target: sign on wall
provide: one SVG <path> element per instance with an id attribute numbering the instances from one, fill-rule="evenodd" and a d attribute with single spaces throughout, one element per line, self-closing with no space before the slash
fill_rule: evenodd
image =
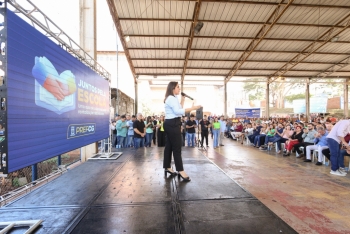
<path id="1" fill-rule="evenodd" d="M 253 118 L 259 118 L 260 116 L 260 108 L 235 108 L 235 114 L 237 118 L 242 118 L 246 117 Z"/>

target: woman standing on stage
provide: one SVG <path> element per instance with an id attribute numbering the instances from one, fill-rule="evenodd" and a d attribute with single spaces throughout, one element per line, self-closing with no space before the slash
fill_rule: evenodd
<path id="1" fill-rule="evenodd" d="M 176 96 L 180 94 L 180 88 L 177 82 L 170 82 L 167 87 L 164 101 L 165 105 L 165 117 L 164 128 L 166 135 L 166 143 L 164 152 L 164 156 L 163 167 L 165 170 L 165 174 L 169 172 L 172 176 L 177 174 L 171 167 L 171 161 L 172 153 L 174 158 L 176 169 L 178 172 L 179 179 L 181 177 L 185 181 L 191 181 L 190 177 L 184 171 L 181 153 L 182 142 L 181 127 L 181 118 L 185 113 L 185 109 L 181 108 L 184 104 L 185 97 L 181 95 L 181 102 L 180 104 Z"/>

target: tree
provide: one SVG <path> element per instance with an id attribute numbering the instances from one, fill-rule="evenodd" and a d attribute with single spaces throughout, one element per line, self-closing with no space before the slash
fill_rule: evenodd
<path id="1" fill-rule="evenodd" d="M 248 93 L 249 101 L 257 100 L 261 100 L 264 99 L 265 94 L 264 89 L 264 83 L 258 82 L 245 82 L 243 88 L 244 91 Z"/>
<path id="2" fill-rule="evenodd" d="M 304 99 L 306 98 L 306 94 L 305 93 L 302 93 L 298 94 L 294 94 L 286 96 L 284 98 L 286 101 L 291 102 L 294 100 L 300 99 Z"/>
<path id="3" fill-rule="evenodd" d="M 291 91 L 292 90 L 296 88 L 300 88 L 299 89 L 304 87 L 304 83 L 289 83 L 282 81 L 279 82 L 273 82 L 269 85 L 269 89 L 271 100 L 272 105 L 273 103 L 273 107 L 282 108 L 284 108 L 284 104 L 285 96 L 287 96 Z M 243 87 L 244 91 L 248 93 L 250 102 L 252 100 L 264 100 L 265 98 L 265 88 L 266 83 L 262 82 L 246 82 Z"/>
<path id="4" fill-rule="evenodd" d="M 270 84 L 270 94 L 272 97 L 272 99 L 273 107 L 280 108 L 284 108 L 284 102 L 285 96 L 287 96 L 293 88 L 300 87 L 301 89 L 301 84 L 299 83 L 294 83 L 278 82 L 274 82 Z"/>

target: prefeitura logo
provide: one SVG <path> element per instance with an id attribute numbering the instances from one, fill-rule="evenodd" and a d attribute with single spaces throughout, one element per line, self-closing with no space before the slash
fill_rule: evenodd
<path id="1" fill-rule="evenodd" d="M 84 136 L 94 134 L 96 130 L 96 124 L 94 123 L 87 123 L 85 124 L 71 124 L 68 126 L 67 133 L 67 139 L 69 139 Z"/>

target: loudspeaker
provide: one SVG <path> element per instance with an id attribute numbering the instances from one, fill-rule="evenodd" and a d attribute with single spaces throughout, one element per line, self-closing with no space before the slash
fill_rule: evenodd
<path id="1" fill-rule="evenodd" d="M 198 120 L 203 119 L 203 107 L 202 107 L 196 110 L 196 119 Z"/>

